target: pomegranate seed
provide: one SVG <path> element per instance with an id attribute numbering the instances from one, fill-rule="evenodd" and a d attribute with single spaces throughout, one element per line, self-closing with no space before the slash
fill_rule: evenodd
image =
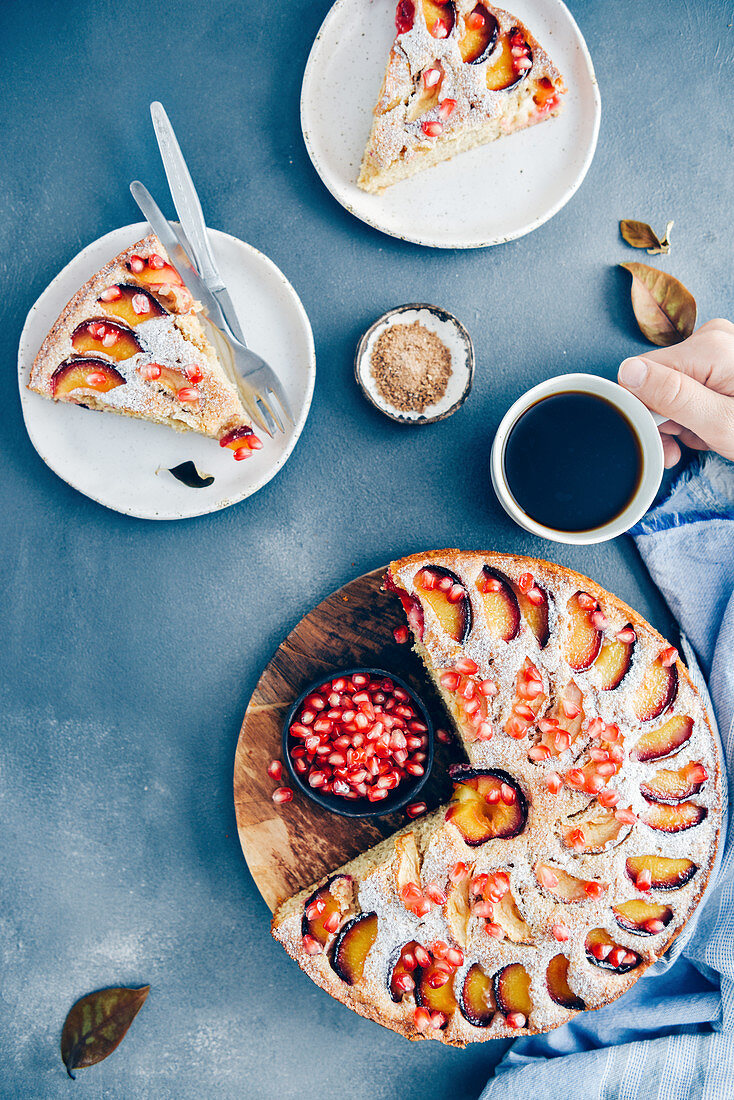
<path id="1" fill-rule="evenodd" d="M 499 579 L 488 574 L 484 574 L 482 585 L 482 589 L 484 593 L 499 592 L 503 589 L 503 584 Z"/>
<path id="2" fill-rule="evenodd" d="M 432 1029 L 439 1030 L 445 1026 L 448 1018 L 442 1011 L 435 1011 L 431 1013 L 430 1022 Z"/>
<path id="3" fill-rule="evenodd" d="M 326 931 L 333 934 L 337 931 L 341 922 L 341 917 L 340 912 L 335 910 L 324 919 L 322 923 Z"/>
<path id="4" fill-rule="evenodd" d="M 306 700 L 306 704 L 311 708 L 318 711 L 324 710 L 326 706 L 325 700 L 318 695 L 311 695 Z"/>
<path id="5" fill-rule="evenodd" d="M 478 689 L 482 695 L 492 697 L 498 695 L 498 687 L 495 681 L 490 679 L 482 680 L 478 685 Z"/>
<path id="6" fill-rule="evenodd" d="M 202 381 L 203 377 L 203 374 L 198 364 L 191 364 L 186 369 L 186 373 L 190 381 L 195 385 Z M 254 436 L 249 438 L 255 438 Z"/>
<path id="7" fill-rule="evenodd" d="M 618 741 L 621 736 L 621 732 L 617 723 L 607 725 L 604 732 L 604 739 L 609 742 L 613 743 Z M 622 758 L 622 755 L 620 755 L 620 762 Z"/>
<path id="8" fill-rule="evenodd" d="M 315 770 L 310 772 L 308 778 L 308 782 L 311 787 L 317 789 L 323 786 L 327 780 L 326 774 L 322 771 Z"/>
<path id="9" fill-rule="evenodd" d="M 583 773 L 580 769 L 571 769 L 566 775 L 565 780 L 567 785 L 572 787 L 583 788 L 585 781 L 585 777 Z"/>
<path id="10" fill-rule="evenodd" d="M 603 884 L 595 881 L 589 881 L 584 884 L 585 893 L 590 897 L 594 899 L 598 898 L 603 895 L 605 888 Z"/>
<path id="11" fill-rule="evenodd" d="M 308 934 L 302 936 L 302 945 L 307 954 L 314 955 L 322 953 L 322 946 L 315 938 Z"/>
<path id="12" fill-rule="evenodd" d="M 490 804 L 499 804 L 501 797 L 501 793 L 499 789 L 494 789 L 489 791 L 485 797 L 485 801 Z"/>
<path id="13" fill-rule="evenodd" d="M 450 117 L 456 108 L 457 104 L 457 100 L 450 98 L 446 98 L 440 102 L 438 112 L 440 118 L 446 120 Z M 463 589 L 459 588 L 459 596 L 456 601 L 451 600 L 454 590 L 457 586 L 454 587 L 448 597 L 452 602 L 456 602 L 463 597 Z"/>
<path id="14" fill-rule="evenodd" d="M 428 951 L 421 945 L 419 944 L 415 947 L 414 952 L 415 958 L 418 965 L 425 968 L 431 965 L 431 957 Z"/>
<path id="15" fill-rule="evenodd" d="M 402 34 L 410 30 L 413 26 L 415 10 L 413 0 L 399 0 L 396 10 L 396 15 L 395 20 L 397 33 Z"/>
<path id="16" fill-rule="evenodd" d="M 535 586 L 533 588 L 529 589 L 526 595 L 529 601 L 536 606 L 540 606 L 546 602 L 545 596 L 542 590 L 539 587 Z"/>
<path id="17" fill-rule="evenodd" d="M 116 286 L 112 286 L 105 289 L 99 296 L 100 300 L 107 302 L 116 300 L 120 298 L 122 293 L 120 287 Z"/>
<path id="18" fill-rule="evenodd" d="M 558 753 L 561 753 L 569 749 L 571 742 L 570 735 L 565 731 L 558 731 L 554 737 L 554 745 Z"/>
<path id="19" fill-rule="evenodd" d="M 608 778 L 615 774 L 617 769 L 614 763 L 610 761 L 611 762 L 602 762 L 598 764 L 596 770 L 598 775 L 604 778 Z"/>
<path id="20" fill-rule="evenodd" d="M 440 18 L 435 20 L 435 21 L 430 29 L 430 33 L 434 38 L 441 39 L 447 37 L 449 33 L 449 28 L 446 22 Z"/>
<path id="21" fill-rule="evenodd" d="M 142 315 L 147 314 L 150 310 L 150 303 L 146 295 L 142 294 L 136 294 L 132 296 L 131 303 L 133 311 L 138 315 Z"/>
<path id="22" fill-rule="evenodd" d="M 615 946 L 609 953 L 608 960 L 613 966 L 618 967 L 623 963 L 626 953 L 625 949 L 619 946 Z"/>
<path id="23" fill-rule="evenodd" d="M 462 586 L 458 584 L 454 584 L 445 596 L 450 603 L 458 603 L 464 596 L 464 590 Z M 451 100 L 444 100 L 439 109 L 439 116 L 443 119 L 448 118 L 453 108 L 444 111 L 443 106 L 447 103 L 453 103 L 455 107 L 455 101 Z"/>
<path id="24" fill-rule="evenodd" d="M 511 737 L 515 739 L 520 739 L 524 737 L 527 731 L 527 725 L 522 719 L 517 716 L 513 716 L 508 721 L 505 727 L 505 732 Z"/>
<path id="25" fill-rule="evenodd" d="M 628 808 L 620 808 L 615 811 L 615 818 L 625 824 L 634 824 L 637 820 L 637 816 Z"/>
<path id="26" fill-rule="evenodd" d="M 677 649 L 673 647 L 668 647 L 667 649 L 663 650 L 659 657 L 661 664 L 665 667 L 669 667 L 675 664 L 679 656 Z"/>
<path id="27" fill-rule="evenodd" d="M 650 869 L 643 869 L 636 878 L 636 885 L 637 889 L 643 892 L 648 892 L 651 888 L 652 878 Z"/>
<path id="28" fill-rule="evenodd" d="M 570 930 L 562 923 L 557 923 L 552 926 L 552 933 L 555 939 L 560 942 L 566 942 L 570 937 Z"/>
<path id="29" fill-rule="evenodd" d="M 417 802 L 419 803 L 414 803 L 407 806 L 405 812 L 411 818 L 417 817 L 425 813 L 427 809 L 426 802 Z"/>
<path id="30" fill-rule="evenodd" d="M 165 262 L 162 257 L 154 253 L 149 256 L 147 260 L 148 265 L 153 269 L 160 270 L 165 266 Z"/>
<path id="31" fill-rule="evenodd" d="M 428 898 L 437 905 L 442 906 L 446 903 L 446 894 L 435 884 L 429 884 L 426 888 L 425 892 Z"/>
<path id="32" fill-rule="evenodd" d="M 581 707 L 577 704 L 567 700 L 561 699 L 561 709 L 565 717 L 571 720 L 575 719 L 581 712 Z"/>
<path id="33" fill-rule="evenodd" d="M 272 760 L 268 766 L 267 771 L 269 777 L 277 782 L 281 780 L 283 772 L 283 767 L 280 760 Z"/>
<path id="34" fill-rule="evenodd" d="M 618 792 L 612 789 L 604 789 L 598 793 L 598 800 L 601 805 L 606 808 L 610 808 L 616 805 L 620 797 Z"/>
<path id="35" fill-rule="evenodd" d="M 700 763 L 696 763 L 691 767 L 689 775 L 692 782 L 698 785 L 704 782 L 708 779 L 708 774 L 704 766 Z"/>
<path id="36" fill-rule="evenodd" d="M 527 593 L 528 590 L 534 586 L 534 578 L 532 574 L 528 572 L 524 572 L 518 579 L 518 586 L 523 593 Z"/>
<path id="37" fill-rule="evenodd" d="M 593 611 L 590 617 L 592 625 L 600 632 L 605 630 L 608 624 L 608 622 L 604 614 L 599 610 Z"/>
<path id="38" fill-rule="evenodd" d="M 442 72 L 438 68 L 432 67 L 423 71 L 422 78 L 425 90 L 429 90 L 435 87 L 440 81 L 442 77 Z"/>
<path id="39" fill-rule="evenodd" d="M 428 985 L 433 988 L 440 988 L 448 982 L 451 974 L 446 970 L 435 968 L 428 976 L 426 980 Z"/>
<path id="40" fill-rule="evenodd" d="M 469 871 L 466 863 L 462 862 L 456 862 L 449 871 L 449 878 L 452 883 L 457 884 L 464 879 L 468 875 Z"/>
<path id="41" fill-rule="evenodd" d="M 560 775 L 555 772 L 550 772 L 546 779 L 546 785 L 551 794 L 558 794 L 562 786 L 562 781 Z"/>
<path id="42" fill-rule="evenodd" d="M 644 924 L 645 929 L 652 934 L 658 934 L 665 926 L 663 921 L 659 919 L 649 919 Z"/>
<path id="43" fill-rule="evenodd" d="M 636 632 L 630 625 L 617 632 L 616 636 L 617 640 L 624 644 L 630 644 L 636 641 Z"/>
<path id="44" fill-rule="evenodd" d="M 401 957 L 402 964 L 406 970 L 412 971 L 418 966 L 417 961 L 411 952 L 404 952 Z"/>
<path id="45" fill-rule="evenodd" d="M 581 592 L 577 596 L 577 601 L 579 606 L 586 610 L 594 610 L 597 606 L 597 601 L 587 593 Z"/>
<path id="46" fill-rule="evenodd" d="M 540 762 L 550 757 L 550 749 L 544 745 L 535 745 L 528 750 L 528 758 L 535 762 Z"/>
<path id="47" fill-rule="evenodd" d="M 492 724 L 488 721 L 483 721 L 478 724 L 476 735 L 476 740 L 485 741 L 492 740 L 493 732 Z"/>
<path id="48" fill-rule="evenodd" d="M 393 634 L 396 643 L 401 644 L 407 643 L 409 636 L 409 632 L 407 627 L 403 625 L 394 629 Z"/>
<path id="49" fill-rule="evenodd" d="M 513 705 L 513 710 L 516 715 L 529 723 L 533 722 L 535 717 L 534 713 L 528 705 L 521 703 Z"/>
<path id="50" fill-rule="evenodd" d="M 483 873 L 472 877 L 469 888 L 470 894 L 477 895 L 482 895 L 484 891 L 487 887 L 489 882 L 489 877 L 487 873 Z"/>
<path id="51" fill-rule="evenodd" d="M 585 777 L 583 787 L 586 792 L 592 794 L 596 794 L 604 787 L 605 781 L 603 776 L 599 774 L 592 774 Z M 600 765 L 602 768 L 604 765 Z"/>
<path id="52" fill-rule="evenodd" d="M 549 889 L 555 888 L 558 884 L 558 877 L 551 868 L 543 864 L 539 864 L 536 871 L 537 878 L 541 885 Z"/>
<path id="53" fill-rule="evenodd" d="M 494 911 L 494 907 L 491 901 L 482 899 L 476 902 L 475 902 L 472 908 L 472 913 L 479 918 L 485 918 L 491 920 L 493 917 Z"/>
<path id="54" fill-rule="evenodd" d="M 621 764 L 624 758 L 624 751 L 621 745 L 612 745 L 609 751 L 610 758 L 614 763 Z"/>
<path id="55" fill-rule="evenodd" d="M 484 16 L 478 10 L 474 10 L 466 19 L 466 26 L 473 30 L 478 30 L 482 28 L 486 21 Z"/>
<path id="56" fill-rule="evenodd" d="M 446 961 L 451 964 L 452 967 L 457 968 L 463 964 L 464 960 L 464 953 L 458 948 L 449 948 L 445 955 Z"/>
<path id="57" fill-rule="evenodd" d="M 103 346 L 107 348 L 113 346 L 118 341 L 119 335 L 113 328 L 105 332 L 102 338 Z"/>
<path id="58" fill-rule="evenodd" d="M 415 980 L 408 974 L 399 974 L 394 979 L 393 985 L 402 992 L 411 992 L 415 987 Z"/>
<path id="59" fill-rule="evenodd" d="M 105 384 L 107 377 L 103 371 L 90 371 L 86 373 L 85 381 L 88 386 L 92 388 L 99 388 Z"/>
<path id="60" fill-rule="evenodd" d="M 421 1006 L 414 1009 L 414 1024 L 419 1031 L 426 1031 L 431 1025 L 431 1013 L 425 1008 Z"/>
<path id="61" fill-rule="evenodd" d="M 294 767 L 296 771 L 300 775 L 305 774 L 308 770 L 308 764 L 305 760 L 301 759 L 294 759 Z"/>
<path id="62" fill-rule="evenodd" d="M 293 797 L 293 792 L 291 788 L 283 786 L 275 789 L 271 796 L 274 803 L 279 804 L 285 803 L 291 801 Z"/>
<path id="63" fill-rule="evenodd" d="M 492 922 L 488 922 L 485 926 L 486 933 L 496 939 L 503 940 L 505 936 L 504 930 L 499 924 Z"/>
<path id="64" fill-rule="evenodd" d="M 605 725 L 602 719 L 598 717 L 591 719 L 587 731 L 589 737 L 593 739 L 601 738 L 605 731 Z"/>
<path id="65" fill-rule="evenodd" d="M 626 965 L 630 965 L 635 963 L 637 959 L 635 952 L 627 951 L 623 957 L 622 962 Z"/>
<path id="66" fill-rule="evenodd" d="M 583 849 L 585 845 L 585 838 L 583 830 L 580 828 L 574 828 L 569 835 L 569 842 L 571 847 L 577 850 Z"/>
<path id="67" fill-rule="evenodd" d="M 179 389 L 176 396 L 180 402 L 189 403 L 197 403 L 201 397 L 199 390 L 195 387 L 184 387 Z"/>
<path id="68" fill-rule="evenodd" d="M 437 740 L 445 744 L 451 743 L 453 739 L 451 734 L 443 728 L 436 728 L 435 733 Z"/>
<path id="69" fill-rule="evenodd" d="M 139 255 L 134 254 L 130 257 L 129 266 L 132 271 L 137 274 L 141 273 L 145 267 L 145 262 Z"/>
<path id="70" fill-rule="evenodd" d="M 463 675 L 475 675 L 478 671 L 478 665 L 470 658 L 464 656 L 460 658 L 455 662 L 454 667 L 457 672 Z"/>
<path id="71" fill-rule="evenodd" d="M 519 1012 L 510 1012 L 506 1017 L 506 1022 L 508 1026 L 514 1029 L 520 1029 L 525 1027 L 527 1021 L 525 1015 Z"/>
<path id="72" fill-rule="evenodd" d="M 439 681 L 442 687 L 443 687 L 450 691 L 455 691 L 459 684 L 459 677 L 455 672 L 451 671 L 442 674 Z"/>
<path id="73" fill-rule="evenodd" d="M 500 788 L 502 801 L 508 805 L 514 804 L 517 797 L 515 789 L 506 783 L 502 783 Z"/>

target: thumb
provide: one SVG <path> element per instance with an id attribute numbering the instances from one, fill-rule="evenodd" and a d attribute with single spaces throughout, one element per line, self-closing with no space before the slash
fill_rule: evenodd
<path id="1" fill-rule="evenodd" d="M 731 414 L 728 405 L 731 399 L 707 387 L 683 372 L 650 359 L 637 357 L 624 360 L 619 369 L 618 382 L 632 392 L 652 411 L 689 429 L 715 450 L 728 449 Z"/>

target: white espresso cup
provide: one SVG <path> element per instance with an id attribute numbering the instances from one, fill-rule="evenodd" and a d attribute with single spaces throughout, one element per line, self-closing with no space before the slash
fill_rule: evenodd
<path id="1" fill-rule="evenodd" d="M 525 530 L 551 541 L 572 544 L 592 544 L 609 540 L 625 532 L 643 516 L 652 503 L 662 480 L 664 465 L 662 441 L 657 426 L 664 419 L 650 412 L 640 400 L 618 384 L 603 377 L 581 373 L 554 377 L 535 386 L 514 402 L 501 421 L 494 439 L 491 455 L 491 478 L 497 496 L 507 514 Z M 636 491 L 621 513 L 602 526 L 582 531 L 564 531 L 538 523 L 522 510 L 511 493 L 505 473 L 505 448 L 511 430 L 526 411 L 544 398 L 565 393 L 582 393 L 605 399 L 627 419 L 638 439 L 642 458 L 642 471 Z"/>

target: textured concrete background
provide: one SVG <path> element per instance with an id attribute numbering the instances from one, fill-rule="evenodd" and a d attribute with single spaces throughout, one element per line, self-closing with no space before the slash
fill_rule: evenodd
<path id="1" fill-rule="evenodd" d="M 667 631 L 671 625 L 628 539 L 590 550 L 547 546 L 511 525 L 494 500 L 485 468 L 492 434 L 505 408 L 524 388 L 561 370 L 585 369 L 612 377 L 621 358 L 642 348 L 629 306 L 628 276 L 613 265 L 635 257 L 618 237 L 618 218 L 676 219 L 672 255 L 662 262 L 696 293 L 702 320 L 731 310 L 731 4 L 663 0 L 571 3 L 595 61 L 604 103 L 597 159 L 579 193 L 554 220 L 523 240 L 488 251 L 445 253 L 392 241 L 351 218 L 325 191 L 309 163 L 298 126 L 299 89 L 308 51 L 329 0 L 283 0 L 279 3 L 6 0 L 0 8 L 2 356 L 2 678 L 0 921 L 0 1097 L 143 1098 L 349 1098 L 476 1097 L 501 1050 L 490 1044 L 460 1052 L 407 1042 L 348 1011 L 313 986 L 269 938 L 268 915 L 239 852 L 231 794 L 232 761 L 241 717 L 259 671 L 283 636 L 310 606 L 351 577 L 418 548 L 451 544 L 544 554 L 590 573 Z M 47 282 L 83 245 L 112 228 L 138 219 L 126 186 L 137 175 L 160 197 L 166 194 L 147 109 L 153 98 L 163 100 L 179 133 L 211 225 L 243 237 L 272 257 L 299 292 L 313 324 L 319 370 L 311 418 L 287 467 L 256 497 L 221 514 L 171 525 L 126 519 L 79 496 L 41 464 L 24 433 L 15 383 L 15 355 L 24 316 Z M 392 426 L 361 399 L 352 381 L 352 353 L 362 329 L 391 305 L 430 300 L 457 313 L 474 335 L 479 365 L 471 400 L 448 422 L 421 431 Z M 76 997 L 106 984 L 151 982 L 152 993 L 122 1047 L 106 1062 L 66 1081 L 57 1050 L 62 1020 Z"/>

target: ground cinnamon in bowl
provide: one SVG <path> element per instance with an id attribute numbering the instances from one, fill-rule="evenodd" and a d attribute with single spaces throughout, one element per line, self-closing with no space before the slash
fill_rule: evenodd
<path id="1" fill-rule="evenodd" d="M 386 402 L 399 411 L 423 413 L 428 406 L 436 404 L 444 396 L 452 370 L 452 357 L 449 349 L 434 332 L 416 321 L 409 324 L 394 324 L 386 328 L 377 338 L 370 359 L 371 374 L 378 392 Z"/>

